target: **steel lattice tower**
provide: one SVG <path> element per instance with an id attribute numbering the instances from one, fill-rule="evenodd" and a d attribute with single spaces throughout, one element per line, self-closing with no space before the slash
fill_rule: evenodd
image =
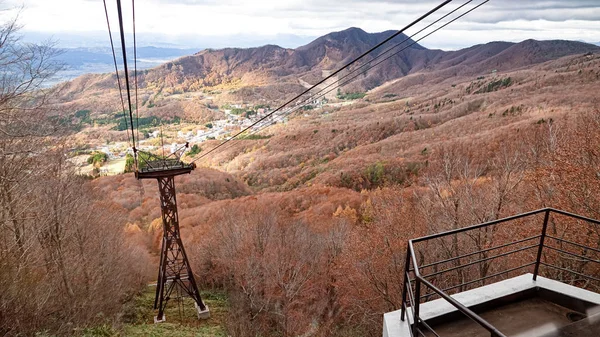
<path id="1" fill-rule="evenodd" d="M 154 323 L 165 321 L 164 311 L 169 300 L 177 286 L 195 301 L 197 312 L 200 319 L 209 318 L 210 314 L 208 308 L 204 303 L 201 297 L 180 236 L 175 185 L 174 176 L 188 174 L 195 168 L 195 164 L 186 164 L 177 159 L 158 159 L 144 162 L 145 166 L 136 172 L 136 179 L 157 179 L 160 195 L 160 201 L 163 225 L 163 236 L 154 307 L 158 312 Z"/>

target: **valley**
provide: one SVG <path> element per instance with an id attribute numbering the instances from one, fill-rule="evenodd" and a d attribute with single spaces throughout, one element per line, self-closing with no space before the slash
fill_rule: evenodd
<path id="1" fill-rule="evenodd" d="M 526 110 L 537 110 L 537 115 L 544 116 L 542 107 L 549 104 L 540 100 L 521 103 L 523 91 L 535 90 L 534 82 L 558 81 L 580 71 L 589 70 L 593 75 L 584 72 L 582 77 L 589 81 L 596 75 L 594 51 L 599 51 L 598 47 L 577 42 L 528 40 L 517 44 L 496 42 L 452 52 L 425 49 L 417 44 L 398 54 L 349 84 L 335 90 L 336 80 L 322 85 L 329 93 L 319 94 L 316 100 L 296 111 L 292 105 L 265 121 L 275 125 L 260 132 L 256 141 L 237 141 L 238 145 L 221 154 L 217 153 L 208 165 L 233 170 L 220 158 L 233 155 L 242 144 L 276 142 L 297 143 L 286 133 L 292 130 L 321 139 L 314 131 L 322 129 L 331 141 L 316 153 L 307 153 L 294 161 L 295 171 L 304 172 L 305 177 L 313 174 L 297 167 L 300 162 L 320 160 L 325 156 L 334 157 L 357 146 L 375 143 L 384 140 L 375 138 L 358 140 L 351 132 L 371 133 L 379 127 L 367 121 L 382 118 L 377 123 L 385 124 L 384 138 L 412 130 L 447 122 L 460 114 L 485 107 L 492 122 L 490 130 L 503 123 L 495 120 L 522 114 Z M 187 142 L 207 150 L 267 115 L 280 104 L 328 74 L 329 70 L 340 66 L 372 44 L 382 40 L 388 32 L 369 34 L 354 27 L 344 31 L 330 34 L 295 50 L 287 50 L 274 46 L 246 49 L 206 50 L 139 73 L 139 107 L 140 149 L 147 151 L 170 152 Z M 73 140 L 74 151 L 101 151 L 124 159 L 127 134 L 115 88 L 114 75 L 86 75 L 56 88 L 61 94 L 56 102 L 66 114 L 77 109 L 70 121 L 74 128 L 84 129 Z M 570 61 L 581 65 L 553 66 L 559 62 L 546 61 L 570 54 L 586 54 L 590 55 Z M 296 130 L 300 125 L 311 124 L 312 130 Z M 247 161 L 248 154 L 236 158 L 236 162 Z M 363 114 L 365 118 L 351 123 L 352 118 Z M 337 123 L 346 124 L 346 129 L 333 126 Z M 258 151 L 268 156 L 269 149 Z M 512 95 L 505 97 L 506 87 Z M 409 39 L 404 36 L 394 43 Z M 413 149 L 411 155 L 423 150 Z M 299 182 L 307 178 L 295 177 Z M 347 55 L 343 59 L 334 55 Z M 214 78 L 210 84 L 206 78 Z"/>
<path id="2" fill-rule="evenodd" d="M 258 320 L 253 326 L 253 333 L 270 326 L 281 331 L 306 332 L 318 315 L 331 315 L 317 326 L 328 335 L 377 335 L 381 326 L 380 314 L 397 306 L 401 292 L 396 281 L 406 239 L 448 227 L 455 220 L 467 225 L 526 211 L 548 203 L 594 213 L 582 200 L 583 192 L 596 185 L 593 166 L 586 164 L 575 169 L 578 154 L 590 153 L 597 158 L 598 103 L 595 88 L 600 80 L 600 54 L 586 51 L 538 63 L 501 68 L 473 74 L 449 76 L 447 69 L 421 71 L 394 79 L 364 91 L 364 96 L 349 100 L 338 96 L 310 109 L 301 110 L 256 134 L 263 137 L 236 140 L 228 147 L 196 162 L 200 167 L 189 176 L 177 177 L 182 231 L 194 266 L 205 287 L 229 288 L 230 316 L 242 312 L 254 312 Z M 160 234 L 157 197 L 153 182 L 136 182 L 131 175 L 96 178 L 91 184 L 129 211 L 128 222 L 150 236 L 149 249 L 157 251 Z M 238 125 L 227 125 L 216 139 L 201 139 L 198 144 L 205 152 L 239 129 Z M 246 321 L 229 318 L 224 326 L 235 334 L 244 335 Z M 178 139 L 174 132 L 184 130 L 184 124 L 164 126 L 169 139 Z M 278 319 L 280 312 L 306 317 L 291 324 Z M 241 117 L 219 107 L 230 123 Z M 231 94 L 224 91 L 211 97 L 212 103 Z M 254 269 L 269 275 L 269 282 L 257 278 Z M 277 289 L 288 286 L 298 293 L 292 296 Z M 251 105 L 234 106 L 232 101 L 227 107 L 246 110 Z M 578 187 L 568 177 L 581 177 Z M 592 138 L 581 144 L 582 133 Z M 264 306 L 277 313 L 261 311 Z"/>

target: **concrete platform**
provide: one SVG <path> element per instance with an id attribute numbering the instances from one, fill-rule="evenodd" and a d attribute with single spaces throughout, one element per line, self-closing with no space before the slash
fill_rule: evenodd
<path id="1" fill-rule="evenodd" d="M 573 312 L 573 308 L 567 308 L 552 301 L 536 298 L 524 299 L 515 302 L 506 300 L 516 295 L 546 290 L 547 294 L 552 298 L 552 294 L 559 294 L 564 298 L 578 300 L 585 304 L 585 308 L 600 307 L 600 294 L 592 292 L 549 279 L 538 276 L 537 281 L 533 281 L 533 275 L 529 273 L 523 275 L 463 292 L 451 296 L 468 308 L 483 307 L 487 303 L 505 303 L 479 312 L 481 316 L 504 333 L 513 336 L 541 336 L 572 324 L 572 320 L 566 315 Z M 434 329 L 442 336 L 489 336 L 488 332 L 456 310 L 454 306 L 442 299 L 432 301 L 420 304 L 421 318 L 427 322 L 434 325 Z M 399 310 L 384 314 L 383 337 L 410 337 L 409 323 L 400 319 L 401 311 Z M 434 324 L 436 320 L 442 322 L 441 317 L 455 317 L 450 321 Z M 594 336 L 600 336 L 600 331 L 592 330 Z M 412 310 L 408 307 L 407 314 L 412 316 Z M 585 313 L 583 306 L 576 311 Z M 591 315 L 587 313 L 579 318 Z"/>
<path id="2" fill-rule="evenodd" d="M 521 337 L 530 336 L 541 336 L 549 332 L 553 332 L 574 322 L 568 317 L 572 310 L 553 303 L 540 298 L 531 298 L 506 305 L 490 310 L 478 313 L 479 315 L 507 336 Z M 436 333 L 445 337 L 468 337 L 489 336 L 489 332 L 468 318 L 463 318 L 446 323 L 432 326 Z M 427 336 L 436 336 L 429 332 L 424 334 Z M 582 317 L 580 313 L 579 318 Z"/>

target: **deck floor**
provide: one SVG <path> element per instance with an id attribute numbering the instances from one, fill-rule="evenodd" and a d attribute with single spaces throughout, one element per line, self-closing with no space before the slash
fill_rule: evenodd
<path id="1" fill-rule="evenodd" d="M 562 334 L 561 330 L 567 332 L 567 327 L 573 325 L 573 321 L 569 317 L 568 313 L 573 313 L 573 311 L 543 299 L 536 297 L 509 304 L 479 313 L 480 316 L 507 336 L 515 337 L 558 336 L 576 336 L 568 334 Z M 474 322 L 466 318 L 451 322 L 440 324 L 432 327 L 439 336 L 450 337 L 470 337 L 489 336 L 489 332 Z M 588 324 L 588 328 L 577 329 L 580 337 L 596 337 L 600 335 L 597 323 L 595 328 Z M 589 331 L 589 335 L 580 334 L 582 330 Z M 578 325 L 584 325 L 588 320 L 584 320 Z M 435 336 L 427 332 L 426 336 Z"/>

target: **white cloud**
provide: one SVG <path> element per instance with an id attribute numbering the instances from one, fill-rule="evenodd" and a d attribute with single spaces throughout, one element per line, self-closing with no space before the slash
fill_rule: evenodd
<path id="1" fill-rule="evenodd" d="M 191 44 L 195 41 L 225 41 L 233 37 L 251 37 L 257 41 L 269 41 L 279 44 L 281 36 L 307 36 L 314 37 L 353 26 L 373 32 L 400 28 L 442 1 L 295 0 L 290 1 L 178 0 L 138 0 L 136 4 L 136 21 L 137 31 L 144 40 L 165 39 Z M 493 1 L 423 41 L 427 47 L 455 48 L 495 40 L 520 41 L 528 38 L 543 39 L 563 39 L 600 41 L 600 4 L 596 1 L 535 1 L 498 0 Z M 79 34 L 83 36 L 95 36 L 107 31 L 102 0 L 4 0 L 5 7 L 25 5 L 20 17 L 26 31 L 56 34 Z M 107 0 L 113 31 L 118 31 L 115 0 Z M 131 33 L 131 1 L 123 0 L 126 30 Z M 13 10 L 2 13 L 1 19 L 15 14 Z M 450 7 L 454 8 L 464 1 L 456 1 Z"/>

